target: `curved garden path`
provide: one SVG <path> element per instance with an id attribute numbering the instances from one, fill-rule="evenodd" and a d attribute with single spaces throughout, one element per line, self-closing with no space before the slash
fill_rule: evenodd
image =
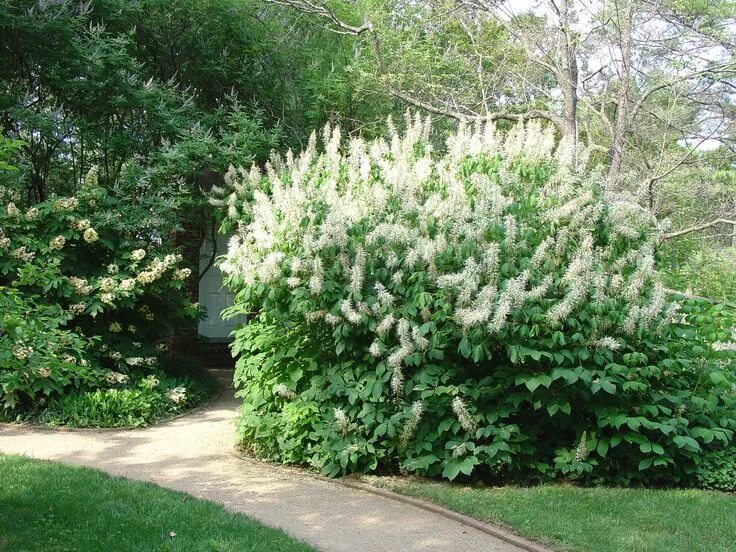
<path id="1" fill-rule="evenodd" d="M 238 401 L 227 391 L 218 400 L 188 415 L 144 429 L 132 430 L 72 431 L 54 430 L 22 425 L 0 425 L 0 453 L 17 454 L 98 468 L 114 475 L 150 482 L 221 503 L 229 510 L 247 514 L 270 526 L 278 527 L 324 551 L 463 551 L 506 552 L 522 550 L 516 546 L 469 526 L 430 511 L 283 467 L 238 458 L 233 455 L 233 433 Z"/>

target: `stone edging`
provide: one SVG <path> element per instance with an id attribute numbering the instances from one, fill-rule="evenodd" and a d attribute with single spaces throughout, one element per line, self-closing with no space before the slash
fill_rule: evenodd
<path id="1" fill-rule="evenodd" d="M 509 543 L 528 552 L 553 552 L 539 544 L 521 537 L 511 532 L 494 525 L 476 519 L 456 512 L 431 502 L 403 495 L 367 484 L 347 479 L 333 480 L 342 485 L 355 489 L 360 490 L 420 508 L 458 522 Z"/>
<path id="2" fill-rule="evenodd" d="M 325 477 L 302 469 L 291 466 L 272 464 L 277 467 L 332 484 L 338 484 L 346 487 L 380 496 L 384 498 L 411 505 L 436 514 L 457 522 L 504 541 L 528 552 L 552 552 L 552 550 L 532 541 L 528 540 L 502 528 L 456 512 L 431 502 L 403 495 L 354 480 L 347 478 L 334 479 Z M 232 448 L 231 453 L 233 457 L 245 462 L 262 462 L 241 452 Z"/>

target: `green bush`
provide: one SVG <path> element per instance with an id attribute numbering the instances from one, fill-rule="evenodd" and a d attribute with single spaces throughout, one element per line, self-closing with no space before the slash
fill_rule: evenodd
<path id="1" fill-rule="evenodd" d="M 135 380 L 123 379 L 122 386 L 115 381 L 108 382 L 113 388 L 68 393 L 51 401 L 38 419 L 42 423 L 50 425 L 63 425 L 71 427 L 120 427 L 143 426 L 162 418 L 180 413 L 185 409 L 201 402 L 207 395 L 206 389 L 196 381 L 170 378 L 162 374 L 152 374 Z"/>
<path id="2" fill-rule="evenodd" d="M 736 492 L 736 447 L 732 446 L 728 448 L 709 452 L 703 459 L 701 466 L 696 478 L 698 486 L 703 488 L 731 492 Z"/>
<path id="3" fill-rule="evenodd" d="M 217 190 L 239 229 L 221 265 L 237 295 L 231 315 L 259 313 L 251 323 L 237 332 L 233 351 L 240 355 L 235 380 L 244 403 L 238 429 L 244 445 L 273 460 L 309 463 L 329 475 L 392 468 L 453 479 L 460 474 L 527 478 L 583 477 L 589 480 L 671 482 L 697 471 L 701 453 L 730 443 L 736 423 L 732 339 L 733 316 L 722 309 L 669 302 L 653 266 L 660 228 L 650 214 L 625 197 L 604 192 L 598 175 L 571 170 L 569 151 L 553 152 L 553 135 L 535 125 L 519 126 L 503 137 L 492 127 L 462 128 L 449 139 L 443 156 L 431 152 L 428 124 L 408 121 L 406 133 L 368 144 L 354 138 L 342 151 L 339 130 L 325 129 L 324 153 L 318 155 L 315 138 L 300 156 L 272 160 L 263 178 L 258 170 L 229 172 L 230 190 Z"/>
<path id="4" fill-rule="evenodd" d="M 706 245 L 671 244 L 667 243 L 661 248 L 659 256 L 665 282 L 671 288 L 736 304 L 736 278 L 734 274 L 736 267 L 736 248 L 725 248 L 715 249 Z"/>
<path id="5" fill-rule="evenodd" d="M 90 366 L 83 356 L 91 341 L 64 328 L 70 317 L 61 307 L 40 303 L 32 297 L 24 296 L 16 290 L 0 286 L 0 404 L 5 411 L 12 411 L 22 404 L 35 402 L 39 398 L 59 394 L 68 387 L 76 388 L 89 384 L 97 384 L 103 376 L 102 371 Z"/>
<path id="6" fill-rule="evenodd" d="M 13 332 L 0 329 L 0 338 L 6 342 L 0 353 L 9 359 L 8 352 L 19 351 L 26 353 L 0 365 L 0 378 L 7 382 L 0 390 L 0 403 L 6 415 L 32 411 L 40 406 L 39 401 L 53 399 L 73 390 L 90 390 L 99 387 L 110 372 L 133 376 L 156 372 L 167 347 L 167 341 L 180 327 L 193 324 L 199 315 L 197 307 L 185 296 L 185 282 L 191 271 L 180 266 L 181 256 L 169 246 L 174 226 L 175 205 L 166 198 L 140 193 L 133 202 L 127 195 L 97 185 L 95 170 L 88 174 L 85 184 L 74 197 L 54 198 L 22 210 L 12 202 L 0 210 L 0 286 L 14 290 L 11 295 L 3 294 L 3 301 L 15 302 L 5 323 L 18 326 Z M 58 341 L 63 336 L 74 351 L 67 354 L 52 342 L 45 342 L 53 336 Z"/>

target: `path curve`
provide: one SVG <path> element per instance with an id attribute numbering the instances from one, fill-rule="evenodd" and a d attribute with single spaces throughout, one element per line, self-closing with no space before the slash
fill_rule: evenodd
<path id="1" fill-rule="evenodd" d="M 270 526 L 280 528 L 326 552 L 361 551 L 450 551 L 517 552 L 521 549 L 507 542 L 435 513 L 293 470 L 255 461 L 243 461 L 233 455 L 234 423 L 239 402 L 226 391 L 219 399 L 191 414 L 144 429 L 95 431 L 59 431 L 24 425 L 0 424 L 0 453 L 16 454 L 97 468 L 114 475 L 149 482 L 223 504 L 228 510 L 247 514 Z"/>

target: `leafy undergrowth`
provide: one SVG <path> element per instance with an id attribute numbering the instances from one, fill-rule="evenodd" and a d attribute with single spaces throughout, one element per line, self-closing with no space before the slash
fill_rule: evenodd
<path id="1" fill-rule="evenodd" d="M 82 428 L 139 427 L 177 415 L 199 405 L 219 389 L 219 385 L 212 375 L 191 359 L 172 357 L 164 365 L 165 372 L 159 372 L 146 375 L 138 374 L 128 375 L 116 374 L 124 379 L 111 382 L 108 388 L 71 392 L 49 401 L 42 410 L 34 412 L 22 419 L 54 427 L 59 426 Z"/>
<path id="2" fill-rule="evenodd" d="M 560 550 L 575 552 L 619 552 L 623 550 L 635 550 L 639 552 L 688 552 L 724 552 L 733 550 L 736 539 L 736 495 L 699 490 L 612 488 L 595 487 L 585 488 L 561 484 L 530 487 L 475 487 L 413 479 L 381 478 L 366 478 L 366 482 L 409 496 L 428 500 L 474 518 L 506 526 L 518 534 Z"/>
<path id="3" fill-rule="evenodd" d="M 99 471 L 12 456 L 0 456 L 0 550 L 20 552 L 73 550 L 78 552 L 112 550 L 121 552 L 160 551 L 216 551 L 305 552 L 314 549 L 293 539 L 281 531 L 266 527 L 242 515 L 228 513 L 219 505 L 147 484 L 111 477 Z"/>

